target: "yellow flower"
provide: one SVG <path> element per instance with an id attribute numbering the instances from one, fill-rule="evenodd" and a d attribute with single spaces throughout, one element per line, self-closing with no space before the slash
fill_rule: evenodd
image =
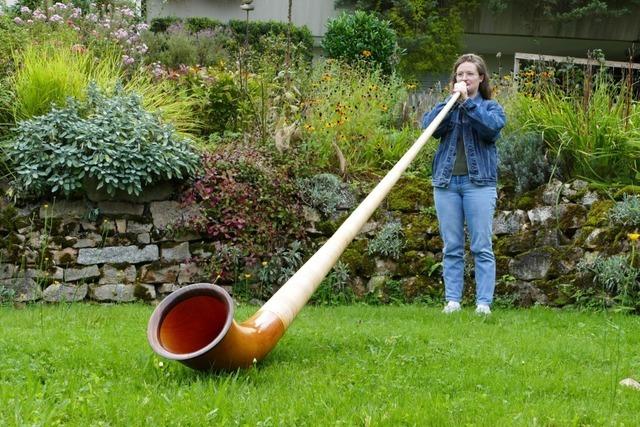
<path id="1" fill-rule="evenodd" d="M 262 264 L 262 266 L 266 266 L 268 263 L 269 262 L 263 261 Z"/>
<path id="2" fill-rule="evenodd" d="M 628 237 L 631 241 L 635 241 L 639 239 L 640 237 L 640 233 L 630 233 L 629 232 Z"/>
<path id="3" fill-rule="evenodd" d="M 368 50 L 363 50 L 362 52 L 362 56 L 366 57 L 367 58 L 372 56 L 372 52 Z"/>
<path id="4" fill-rule="evenodd" d="M 251 278 L 251 274 L 245 273 L 247 274 L 244 274 L 245 279 L 247 279 Z"/>

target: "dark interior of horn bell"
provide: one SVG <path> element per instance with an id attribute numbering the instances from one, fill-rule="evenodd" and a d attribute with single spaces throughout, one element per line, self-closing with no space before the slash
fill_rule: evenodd
<path id="1" fill-rule="evenodd" d="M 196 295 L 178 302 L 170 308 L 161 322 L 159 329 L 159 337 L 161 345 L 168 351 L 175 354 L 185 354 L 195 352 L 205 347 L 215 340 L 223 330 L 229 314 L 229 308 L 225 301 L 210 295 Z"/>

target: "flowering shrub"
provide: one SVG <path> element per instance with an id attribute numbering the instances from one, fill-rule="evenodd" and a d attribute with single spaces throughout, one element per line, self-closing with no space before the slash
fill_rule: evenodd
<path id="1" fill-rule="evenodd" d="M 360 170 L 366 168 L 387 166 L 388 162 L 395 163 L 414 140 L 413 130 L 397 133 L 389 129 L 393 124 L 394 110 L 405 95 L 405 89 L 400 79 L 393 77 L 384 77 L 380 71 L 359 67 L 351 67 L 328 59 L 325 64 L 314 67 L 313 83 L 309 96 L 306 101 L 302 127 L 304 143 L 302 149 L 305 155 L 313 164 L 322 169 L 335 165 L 338 149 L 343 156 L 348 168 Z"/>
<path id="2" fill-rule="evenodd" d="M 126 6 L 107 5 L 102 9 L 98 9 L 94 3 L 84 10 L 70 2 L 68 3 L 57 2 L 46 9 L 37 8 L 33 10 L 26 6 L 22 6 L 14 20 L 16 24 L 28 27 L 36 33 L 59 29 L 64 26 L 76 32 L 81 42 L 85 44 L 95 44 L 118 45 L 122 51 L 122 62 L 126 65 L 131 65 L 141 59 L 148 49 L 141 39 L 140 33 L 148 29 L 148 25 L 140 20 L 132 9 Z"/>
<path id="3" fill-rule="evenodd" d="M 178 22 L 169 26 L 165 31 L 156 33 L 146 32 L 142 35 L 142 39 L 149 49 L 146 59 L 147 63 L 159 63 L 171 69 L 175 69 L 183 65 L 194 65 L 205 66 L 218 65 L 229 61 L 229 56 L 225 48 L 229 43 L 232 35 L 229 30 L 221 26 L 213 28 L 205 28 L 195 32 L 190 31 L 184 24 Z"/>

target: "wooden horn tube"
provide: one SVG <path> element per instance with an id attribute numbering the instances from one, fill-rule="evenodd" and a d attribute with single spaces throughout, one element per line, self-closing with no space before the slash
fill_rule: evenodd
<path id="1" fill-rule="evenodd" d="M 248 367 L 264 358 L 275 346 L 288 327 L 344 251 L 386 196 L 458 99 L 460 93 L 455 93 L 432 122 L 404 155 L 318 251 L 250 318 L 238 325 L 233 318 L 233 300 L 221 286 L 203 283 L 186 286 L 172 293 L 157 306 L 148 323 L 147 336 L 152 349 L 159 355 L 168 359 L 176 360 L 194 369 L 203 370 L 231 370 Z"/>

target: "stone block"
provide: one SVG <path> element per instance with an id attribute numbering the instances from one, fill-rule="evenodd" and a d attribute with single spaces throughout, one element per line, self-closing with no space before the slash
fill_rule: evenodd
<path id="1" fill-rule="evenodd" d="M 134 264 L 144 262 L 152 262 L 159 259 L 159 249 L 157 245 L 149 245 L 142 248 L 135 246 L 129 246 L 119 247 L 115 246 L 102 248 L 84 248 L 79 250 L 77 263 L 83 265 L 100 264 L 109 263 L 114 264 L 123 263 Z"/>
<path id="2" fill-rule="evenodd" d="M 70 302 L 81 301 L 86 297 L 88 290 L 88 284 L 82 284 L 78 285 L 63 283 L 54 283 L 46 288 L 43 293 L 43 299 L 48 302 Z"/>
<path id="3" fill-rule="evenodd" d="M 72 282 L 91 278 L 100 276 L 100 271 L 97 265 L 93 265 L 83 268 L 69 268 L 65 269 L 64 274 L 64 278 L 65 282 Z"/>
<path id="4" fill-rule="evenodd" d="M 175 245 L 163 245 L 161 249 L 161 260 L 166 261 L 183 261 L 187 260 L 191 258 L 191 254 L 189 250 L 189 242 L 185 242 Z"/>
<path id="5" fill-rule="evenodd" d="M 101 268 L 102 276 L 99 280 L 99 284 L 123 284 L 134 283 L 136 279 L 136 267 L 132 265 L 127 266 L 123 269 L 120 269 L 108 264 L 106 264 Z"/>
<path id="6" fill-rule="evenodd" d="M 104 285 L 90 285 L 88 289 L 88 294 L 91 299 L 98 301 L 130 302 L 135 300 L 135 285 L 129 284 L 108 284 Z"/>

